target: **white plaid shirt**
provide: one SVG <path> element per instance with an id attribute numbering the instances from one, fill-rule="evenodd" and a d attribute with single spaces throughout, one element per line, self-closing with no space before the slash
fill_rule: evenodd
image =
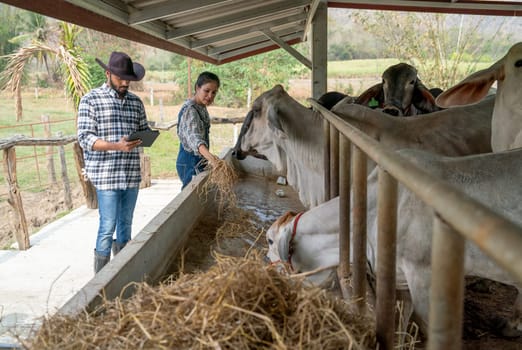
<path id="1" fill-rule="evenodd" d="M 98 190 L 123 190 L 134 187 L 138 187 L 141 180 L 140 171 L 140 161 L 138 149 L 134 148 L 131 152 L 113 151 L 95 151 L 91 148 L 99 138 L 109 142 L 118 142 L 123 136 L 127 136 L 134 131 L 146 130 L 148 127 L 144 105 L 138 96 L 128 92 L 123 99 L 119 99 L 117 92 L 104 83 L 101 87 L 93 89 L 80 100 L 78 115 L 78 141 L 84 152 L 85 166 L 86 173 L 89 179 Z"/>

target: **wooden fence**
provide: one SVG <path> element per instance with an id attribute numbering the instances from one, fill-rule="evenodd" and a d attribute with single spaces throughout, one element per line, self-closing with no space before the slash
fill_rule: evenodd
<path id="1" fill-rule="evenodd" d="M 13 223 L 14 221 L 16 239 L 20 250 L 27 250 L 30 246 L 29 233 L 20 190 L 17 177 L 17 168 L 16 147 L 31 146 L 58 146 L 61 166 L 61 176 L 64 188 L 66 206 L 72 210 L 72 202 L 70 182 L 67 173 L 67 166 L 64 146 L 73 142 L 73 150 L 77 174 L 81 184 L 87 207 L 93 209 L 97 208 L 97 201 L 96 192 L 92 184 L 88 180 L 84 171 L 84 162 L 82 149 L 77 142 L 77 136 L 59 136 L 52 138 L 30 138 L 19 135 L 12 137 L 8 139 L 0 140 L 0 148 L 3 152 L 3 165 L 8 191 L 8 202 L 13 208 L 14 213 Z M 142 172 L 142 181 L 139 188 L 147 187 L 151 186 L 150 160 L 149 156 L 144 154 L 142 148 L 140 148 L 140 161 Z"/>

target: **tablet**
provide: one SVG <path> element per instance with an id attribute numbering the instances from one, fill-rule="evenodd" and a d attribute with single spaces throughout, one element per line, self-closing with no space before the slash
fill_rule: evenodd
<path id="1" fill-rule="evenodd" d="M 155 140 L 159 135 L 159 131 L 157 130 L 144 130 L 142 131 L 137 131 L 130 134 L 127 138 L 128 141 L 131 141 L 139 139 L 143 142 L 138 146 L 145 147 L 149 147 L 153 144 Z"/>

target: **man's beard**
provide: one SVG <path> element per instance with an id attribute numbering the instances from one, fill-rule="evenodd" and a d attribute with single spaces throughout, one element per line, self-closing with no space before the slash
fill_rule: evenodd
<path id="1" fill-rule="evenodd" d="M 129 87 L 125 87 L 123 92 L 119 90 L 118 89 L 113 83 L 112 80 L 108 80 L 110 81 L 110 85 L 112 89 L 116 91 L 120 97 L 124 97 L 127 92 L 128 88 Z"/>

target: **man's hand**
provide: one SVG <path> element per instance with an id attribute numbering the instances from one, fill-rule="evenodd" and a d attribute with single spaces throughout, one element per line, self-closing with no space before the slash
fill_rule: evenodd
<path id="1" fill-rule="evenodd" d="M 118 143 L 117 144 L 118 146 L 118 150 L 125 152 L 129 152 L 136 147 L 139 146 L 142 142 L 140 139 L 131 141 L 128 141 L 126 137 L 122 137 Z"/>

